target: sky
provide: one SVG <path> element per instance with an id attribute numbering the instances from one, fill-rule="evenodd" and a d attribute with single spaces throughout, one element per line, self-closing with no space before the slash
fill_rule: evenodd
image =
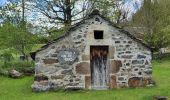
<path id="1" fill-rule="evenodd" d="M 140 8 L 141 4 L 141 2 L 144 0 L 126 0 L 125 6 L 126 10 L 128 8 L 130 11 L 134 12 L 138 9 Z M 7 0 L 0 0 L 0 6 L 3 6 Z"/>
<path id="2" fill-rule="evenodd" d="M 0 0 L 0 6 L 4 5 L 6 1 L 7 0 Z"/>
<path id="3" fill-rule="evenodd" d="M 45 23 L 47 19 L 47 18 L 42 15 L 42 14 L 32 11 L 30 11 L 27 15 L 28 20 L 32 23 L 32 22 L 36 24 L 32 24 L 36 26 L 37 25 L 45 25 L 45 27 L 47 23 Z M 124 6 L 124 9 L 131 11 L 129 12 L 129 16 L 130 16 L 137 11 L 140 7 L 143 0 L 126 0 L 126 2 Z M 0 0 L 0 6 L 2 6 L 6 4 L 4 3 L 8 0 Z M 44 21 L 44 24 L 41 24 L 42 21 Z M 51 25 L 49 27 L 49 25 L 48 23 L 49 28 Z"/>
<path id="4" fill-rule="evenodd" d="M 134 8 L 135 10 L 137 6 L 138 8 L 138 5 L 132 5 L 135 4 L 139 4 L 139 6 L 142 0 L 126 0 L 126 4 L 128 5 L 133 9 Z M 7 0 L 0 0 L 0 6 L 4 5 L 6 1 Z"/>
<path id="5" fill-rule="evenodd" d="M 125 11 L 128 11 L 129 12 L 128 16 L 129 16 L 130 19 L 132 14 L 133 15 L 139 8 L 140 10 L 141 5 L 143 1 L 144 0 L 126 0 L 126 4 L 125 2 L 124 7 Z"/>

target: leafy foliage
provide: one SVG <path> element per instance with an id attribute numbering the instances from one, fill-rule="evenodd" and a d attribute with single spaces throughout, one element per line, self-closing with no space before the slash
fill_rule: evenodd
<path id="1" fill-rule="evenodd" d="M 11 62 L 14 58 L 10 50 L 5 50 L 1 53 L 3 54 L 0 54 L 0 60 L 3 60 L 4 64 L 5 65 L 6 65 Z"/>
<path id="2" fill-rule="evenodd" d="M 133 22 L 134 26 L 143 27 L 145 28 L 144 36 L 143 38 L 153 49 L 154 47 L 154 51 L 158 51 L 161 48 L 168 46 L 170 43 L 170 27 L 169 29 L 170 22 L 170 18 L 169 20 L 170 14 L 170 4 L 169 0 L 163 0 L 160 2 L 157 0 L 144 0 L 143 6 L 141 8 L 133 17 Z"/>
<path id="3" fill-rule="evenodd" d="M 17 25 L 21 23 L 22 19 L 20 15 L 20 9 L 17 9 L 18 5 L 18 2 L 12 2 L 15 1 L 19 1 L 17 0 L 9 0 L 7 1 L 11 2 L 6 5 L 2 7 L 0 7 L 0 19 L 4 21 L 4 22 L 9 21 L 14 24 L 18 24 Z"/>
<path id="4" fill-rule="evenodd" d="M 33 68 L 34 66 L 34 62 L 32 61 L 14 61 L 16 62 L 12 62 L 12 64 L 14 68 L 14 69 L 19 70 L 21 70 L 25 68 Z"/>
<path id="5" fill-rule="evenodd" d="M 102 15 L 111 20 L 111 21 L 117 23 L 115 24 L 119 24 L 125 20 L 127 20 L 128 11 L 127 11 L 123 9 L 123 5 L 125 4 L 125 0 L 117 0 L 119 1 L 115 0 L 92 0 L 90 1 L 93 5 L 92 9 L 98 9 L 101 13 Z"/>
<path id="6" fill-rule="evenodd" d="M 31 48 L 35 45 L 34 42 L 36 41 L 36 37 L 32 34 L 28 32 L 23 28 L 19 26 L 16 26 L 15 24 L 15 26 L 11 23 L 10 22 L 6 22 L 3 26 L 0 27 L 0 45 L 1 45 L 3 49 L 10 49 L 8 48 L 16 50 L 17 52 L 25 56 L 29 54 L 29 52 L 33 49 Z"/>
<path id="7" fill-rule="evenodd" d="M 88 1 L 90 0 L 80 0 L 82 1 L 76 0 L 35 0 L 33 1 L 37 4 L 36 5 L 35 7 L 44 15 L 50 19 L 51 19 L 51 22 L 56 24 L 61 23 L 60 25 L 64 25 L 64 27 L 70 27 L 70 24 L 71 26 L 72 22 L 74 22 L 78 20 L 79 20 L 81 19 L 76 17 L 78 16 L 82 16 L 83 13 L 85 13 L 88 7 Z M 81 5 L 82 6 L 77 6 L 77 4 Z"/>

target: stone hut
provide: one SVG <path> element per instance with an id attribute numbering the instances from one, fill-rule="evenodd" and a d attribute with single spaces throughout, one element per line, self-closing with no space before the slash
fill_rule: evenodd
<path id="1" fill-rule="evenodd" d="M 31 53 L 32 58 L 35 60 L 35 75 L 34 82 L 31 88 L 35 91 L 44 91 L 54 89 L 95 89 L 99 90 L 116 88 L 123 87 L 129 87 L 148 86 L 151 84 L 152 76 L 151 53 L 151 49 L 144 43 L 139 39 L 138 39 L 128 32 L 122 29 L 117 27 L 112 23 L 104 17 L 96 10 L 87 17 L 82 21 L 76 24 L 72 27 L 62 36 L 48 43 L 41 48 L 35 52 Z"/>

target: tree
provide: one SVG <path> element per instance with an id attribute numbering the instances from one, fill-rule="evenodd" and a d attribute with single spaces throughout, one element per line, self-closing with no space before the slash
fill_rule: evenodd
<path id="1" fill-rule="evenodd" d="M 77 0 L 35 0 L 36 4 L 36 6 L 35 7 L 42 13 L 50 19 L 53 20 L 50 22 L 59 23 L 60 23 L 64 25 L 64 27 L 70 27 L 72 23 L 73 23 L 81 19 L 83 15 L 87 9 L 88 5 L 88 0 L 81 0 L 83 1 Z M 80 6 L 77 6 L 77 4 L 80 4 Z"/>
<path id="2" fill-rule="evenodd" d="M 6 67 L 6 65 L 7 65 L 14 59 L 12 53 L 11 49 L 7 49 L 3 50 L 0 54 L 0 60 L 2 60 L 4 64 L 4 67 Z"/>
<path id="3" fill-rule="evenodd" d="M 2 26 L 0 26 L 0 40 L 1 48 L 6 49 L 12 49 L 16 50 L 16 51 L 24 56 L 24 58 L 27 58 L 28 55 L 30 51 L 31 51 L 35 41 L 35 36 L 29 32 L 27 31 L 30 30 L 26 27 L 25 12 L 25 8 L 26 10 L 25 3 L 27 1 L 32 1 L 30 0 L 8 0 L 8 4 L 1 8 L 0 13 L 1 11 L 1 18 L 3 21 Z"/>
<path id="4" fill-rule="evenodd" d="M 35 41 L 36 39 L 33 34 L 32 34 L 28 32 L 19 25 L 17 26 L 16 24 L 15 26 L 11 23 L 9 22 L 7 22 L 3 24 L 4 25 L 0 27 L 0 44 L 3 48 L 1 49 L 13 49 L 17 51 L 17 52 L 21 54 L 26 58 L 27 58 L 32 49 L 35 44 Z"/>
<path id="5" fill-rule="evenodd" d="M 121 19 L 124 18 L 127 13 L 128 12 L 123 11 L 122 8 L 123 3 L 124 5 L 124 0 L 118 0 L 120 1 L 114 0 L 35 0 L 36 4 L 36 6 L 35 7 L 42 13 L 50 19 L 53 20 L 50 22 L 59 23 L 60 23 L 64 25 L 64 27 L 70 27 L 70 26 L 78 21 L 82 20 L 85 17 L 90 13 L 93 11 L 91 10 L 97 9 L 99 10 L 101 14 L 115 22 L 119 22 L 123 20 Z M 122 17 L 123 15 L 124 17 Z"/>
<path id="6" fill-rule="evenodd" d="M 170 35 L 168 27 L 169 25 L 170 19 L 169 21 L 170 11 L 170 4 L 168 0 L 161 0 L 161 2 L 158 0 L 144 0 L 143 4 L 141 8 L 133 17 L 132 22 L 134 26 L 143 27 L 145 28 L 143 39 L 153 48 L 153 51 L 157 51 L 161 48 L 163 48 L 167 46 L 170 42 Z"/>
<path id="7" fill-rule="evenodd" d="M 0 19 L 4 21 L 5 22 L 7 20 L 14 24 L 19 24 L 21 22 L 20 9 L 16 9 L 18 5 L 17 3 L 11 3 L 13 2 L 9 3 L 6 5 L 0 8 Z"/>
<path id="8" fill-rule="evenodd" d="M 92 5 L 92 9 L 98 9 L 102 15 L 107 18 L 113 22 L 114 22 L 118 25 L 122 22 L 126 21 L 128 16 L 127 16 L 129 12 L 128 10 L 124 8 L 125 0 L 92 0 L 90 1 Z"/>

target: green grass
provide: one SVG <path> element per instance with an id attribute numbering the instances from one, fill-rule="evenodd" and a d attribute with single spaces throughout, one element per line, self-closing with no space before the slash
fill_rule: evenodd
<path id="1" fill-rule="evenodd" d="M 156 82 L 157 85 L 153 87 L 149 87 L 131 88 L 127 88 L 110 90 L 98 91 L 87 91 L 65 92 L 63 91 L 49 92 L 35 93 L 31 91 L 31 87 L 30 87 L 33 81 L 33 77 L 26 77 L 22 79 L 12 79 L 4 77 L 0 77 L 0 100 L 152 100 L 153 96 L 161 95 L 162 96 L 168 96 L 170 99 L 170 60 L 166 60 L 162 61 L 153 61 L 153 77 Z"/>

